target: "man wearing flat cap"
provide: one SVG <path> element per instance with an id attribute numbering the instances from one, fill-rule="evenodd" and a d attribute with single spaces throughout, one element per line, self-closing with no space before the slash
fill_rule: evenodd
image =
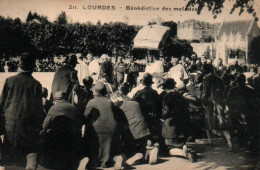
<path id="1" fill-rule="evenodd" d="M 5 145 L 3 153 L 3 161 L 6 161 L 14 163 L 25 164 L 25 157 L 27 157 L 27 162 L 26 169 L 36 169 L 36 159 L 37 155 L 36 153 L 38 138 L 38 134 L 41 128 L 43 118 L 42 99 L 42 85 L 36 80 L 32 77 L 32 73 L 35 66 L 35 62 L 33 54 L 28 53 L 23 53 L 20 58 L 19 65 L 19 72 L 17 75 L 7 78 L 4 85 L 0 99 L 0 109 L 1 117 L 4 118 L 4 129 L 6 138 L 5 141 Z"/>
<path id="2" fill-rule="evenodd" d="M 84 115 L 87 120 L 85 137 L 90 144 L 86 146 L 90 146 L 89 150 L 89 154 L 91 164 L 94 165 L 101 163 L 102 168 L 107 168 L 107 163 L 110 158 L 110 151 L 112 138 L 115 132 L 117 124 L 115 120 L 114 115 L 112 108 L 112 103 L 106 96 L 105 98 L 106 92 L 106 87 L 102 82 L 97 82 L 94 87 L 94 93 L 93 91 L 94 98 L 88 102 Z"/>
<path id="3" fill-rule="evenodd" d="M 67 98 L 70 102 L 69 96 L 71 96 L 71 92 L 73 87 L 73 83 L 78 82 L 77 72 L 74 69 L 78 62 L 77 63 L 77 59 L 76 55 L 73 54 L 66 57 L 65 64 L 66 65 L 61 66 L 55 73 L 54 78 L 52 84 L 51 100 L 52 102 L 52 97 L 56 92 L 61 90 L 62 91 L 66 92 L 68 98 Z"/>

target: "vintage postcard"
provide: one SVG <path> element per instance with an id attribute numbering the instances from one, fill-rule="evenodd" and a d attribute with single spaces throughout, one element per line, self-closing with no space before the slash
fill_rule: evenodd
<path id="1" fill-rule="evenodd" d="M 259 118 L 260 24 L 260 0 L 254 0 L 128 0 L 0 0 L 0 91 L 1 95 L 0 100 L 0 169 L 37 169 L 45 168 L 56 169 L 90 169 L 94 168 L 109 169 L 165 170 L 192 169 L 254 169 L 259 161 Z M 56 139 L 47 139 L 60 142 L 52 148 L 50 142 L 46 144 L 46 135 L 55 134 L 50 126 L 57 112 L 70 118 L 62 120 L 63 125 L 75 118 L 70 107 L 75 107 L 82 112 L 81 120 L 88 120 L 82 123 L 82 134 L 85 144 L 75 146 L 71 138 L 52 136 Z M 27 108 L 44 111 L 46 117 L 40 132 L 42 142 L 39 150 L 28 151 L 23 142 L 37 139 L 27 133 L 36 127 L 37 120 L 25 114 Z M 124 120 L 113 118 L 112 108 L 105 108 L 112 103 L 125 112 L 128 125 L 123 128 L 118 128 Z M 120 134 L 116 141 L 111 135 L 125 128 L 131 131 L 131 137 Z M 175 120 L 168 112 L 176 114 L 181 110 L 180 114 L 189 113 L 189 122 L 182 117 Z M 19 158 L 5 162 L 9 152 L 9 144 Z M 229 90 L 242 84 L 247 87 L 245 93 Z M 224 126 L 228 114 L 234 112 L 241 116 L 227 121 L 228 126 Z M 36 94 L 39 86 L 33 85 L 35 79 L 42 85 L 42 94 Z M 96 97 L 102 95 L 105 87 L 106 95 L 111 101 Z M 42 97 L 43 102 L 37 109 L 37 95 Z M 56 104 L 66 99 L 72 106 Z M 33 80 L 29 80 L 21 75 L 31 73 Z M 89 121 L 89 115 L 97 110 L 99 111 Z M 246 118 L 249 113 L 259 113 L 254 117 Z M 189 130 L 189 135 L 183 133 L 187 125 Z M 207 79 L 210 72 L 215 75 L 212 79 Z M 247 147 L 239 145 L 241 141 L 245 142 Z M 182 103 L 181 97 L 189 104 Z M 168 99 L 168 93 L 174 94 Z M 235 129 L 235 122 L 240 128 Z M 62 129 L 69 130 L 68 125 Z M 28 86 L 20 84 L 24 81 Z M 126 101 L 130 97 L 133 102 Z M 214 126 L 217 120 L 219 126 Z M 67 139 L 61 142 L 57 139 Z M 245 135 L 240 140 L 241 134 Z M 42 161 L 47 156 L 46 162 Z M 67 146 L 67 150 L 61 146 Z M 94 128 L 97 132 L 92 132 Z"/>

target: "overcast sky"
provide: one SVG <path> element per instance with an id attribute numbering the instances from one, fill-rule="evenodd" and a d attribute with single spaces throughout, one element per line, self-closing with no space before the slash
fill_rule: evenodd
<path id="1" fill-rule="evenodd" d="M 50 21 L 54 21 L 58 15 L 61 11 L 65 11 L 70 22 L 87 22 L 89 21 L 95 24 L 99 19 L 101 23 L 108 22 L 113 22 L 117 21 L 126 22 L 129 24 L 146 25 L 149 21 L 154 20 L 158 20 L 159 17 L 164 21 L 176 21 L 174 22 L 183 21 L 189 19 L 194 19 L 207 21 L 212 23 L 221 22 L 224 20 L 228 21 L 231 20 L 239 20 L 252 19 L 252 15 L 248 14 L 244 12 L 241 16 L 238 16 L 238 9 L 234 14 L 230 15 L 229 13 L 233 3 L 236 0 L 226 0 L 224 8 L 222 14 L 219 15 L 217 19 L 214 20 L 212 15 L 205 8 L 200 15 L 197 15 L 195 11 L 186 12 L 168 11 L 162 11 L 163 6 L 170 8 L 178 8 L 185 7 L 187 1 L 183 0 L 0 0 L 0 15 L 13 18 L 19 17 L 24 22 L 29 11 L 36 12 L 41 15 L 47 16 Z M 126 10 L 126 6 L 138 6 L 157 7 L 161 9 L 158 11 L 132 11 Z M 111 6 L 115 6 L 115 10 L 93 10 L 83 9 L 83 5 L 86 9 L 89 5 L 94 6 L 98 5 Z M 260 2 L 254 4 L 257 14 L 259 18 L 260 10 Z M 69 5 L 76 6 L 78 9 L 69 9 Z"/>

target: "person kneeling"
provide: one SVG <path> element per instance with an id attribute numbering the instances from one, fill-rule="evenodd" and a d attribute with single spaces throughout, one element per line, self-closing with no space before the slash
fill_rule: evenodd
<path id="1" fill-rule="evenodd" d="M 139 102 L 133 101 L 128 97 L 126 95 L 129 91 L 127 84 L 122 84 L 124 85 L 119 86 L 119 90 L 118 93 L 113 93 L 110 97 L 111 101 L 117 106 L 118 110 L 117 112 L 122 112 L 126 120 L 125 127 L 126 130 L 123 133 L 121 138 L 123 142 L 123 154 L 126 154 L 127 157 L 126 164 L 131 165 L 135 164 L 137 162 L 143 159 L 148 160 L 149 164 L 154 164 L 157 162 L 158 146 L 152 145 L 151 134 L 148 125 L 143 116 L 140 109 Z M 122 117 L 121 120 L 122 122 Z"/>
<path id="2" fill-rule="evenodd" d="M 42 156 L 40 160 L 40 166 L 43 166 L 44 168 L 57 169 L 77 169 L 78 164 L 81 157 L 80 151 L 81 137 L 81 125 L 80 116 L 75 107 L 67 101 L 67 94 L 62 91 L 57 91 L 54 96 L 54 104 L 49 111 L 43 123 L 43 130 L 39 133 L 42 138 L 42 143 L 41 148 Z M 88 158 L 86 157 L 81 160 L 78 169 L 85 169 L 86 165 L 88 162 Z"/>
<path id="3" fill-rule="evenodd" d="M 164 138 L 165 144 L 169 149 L 169 155 L 174 156 L 182 156 L 187 158 L 192 162 L 194 162 L 196 158 L 196 154 L 195 153 L 189 145 L 187 145 L 187 138 L 189 131 L 188 126 L 189 128 L 189 117 L 188 112 L 187 110 L 188 106 L 185 100 L 181 94 L 174 90 L 175 86 L 175 82 L 174 80 L 169 78 L 164 81 L 163 85 L 163 89 L 168 93 L 164 96 L 163 101 L 163 108 L 162 112 L 163 114 L 163 118 L 161 121 L 163 122 L 162 133 L 162 137 Z"/>

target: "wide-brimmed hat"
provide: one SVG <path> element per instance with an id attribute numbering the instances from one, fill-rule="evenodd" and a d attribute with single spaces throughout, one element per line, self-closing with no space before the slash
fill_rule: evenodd
<path id="1" fill-rule="evenodd" d="M 27 53 L 22 53 L 20 58 L 19 61 L 19 67 L 24 68 L 33 68 L 37 65 L 35 65 L 35 60 L 34 56 L 30 53 L 25 52 Z"/>
<path id="2" fill-rule="evenodd" d="M 106 93 L 106 88 L 105 84 L 104 84 L 101 82 L 97 82 L 94 87 L 93 94 L 94 95 L 100 95 L 98 94 L 105 95 Z"/>
<path id="3" fill-rule="evenodd" d="M 62 91 L 57 91 L 54 95 L 54 100 L 63 100 L 67 99 L 67 96 L 66 92 Z"/>

